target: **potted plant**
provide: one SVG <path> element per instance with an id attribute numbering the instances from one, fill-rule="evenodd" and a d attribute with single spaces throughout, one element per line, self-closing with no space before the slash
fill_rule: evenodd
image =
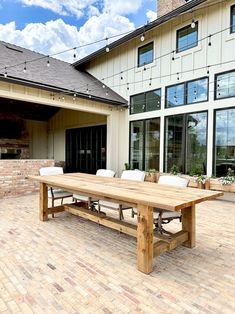
<path id="1" fill-rule="evenodd" d="M 179 166 L 178 166 L 175 164 L 173 164 L 170 170 L 170 173 L 173 175 L 179 175 L 180 173 L 180 171 Z"/>
<path id="2" fill-rule="evenodd" d="M 229 168 L 226 176 L 214 179 L 215 178 L 211 178 L 210 181 L 210 189 L 215 190 L 220 190 L 230 192 L 235 192 L 235 179 L 234 170 L 233 170 L 230 168 Z"/>
<path id="3" fill-rule="evenodd" d="M 147 173 L 146 171 L 145 181 L 154 182 L 156 182 L 156 169 L 148 169 Z"/>

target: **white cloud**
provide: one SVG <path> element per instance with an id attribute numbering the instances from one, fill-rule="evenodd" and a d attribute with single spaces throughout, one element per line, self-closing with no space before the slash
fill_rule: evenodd
<path id="1" fill-rule="evenodd" d="M 117 15 L 113 15 L 111 19 L 109 14 L 101 14 L 98 16 L 92 16 L 79 30 L 74 26 L 65 23 L 62 19 L 46 22 L 45 24 L 41 23 L 31 23 L 21 30 L 16 29 L 15 21 L 4 25 L 0 24 L 0 40 L 2 40 L 14 44 L 42 53 L 51 55 L 71 48 L 77 46 L 88 44 L 99 40 L 108 37 L 129 31 L 134 29 L 134 24 L 130 22 L 127 18 Z M 77 49 L 77 57 L 81 58 L 95 50 L 106 44 L 105 41 L 101 43 Z M 73 58 L 74 50 L 66 53 L 55 56 L 55 57 L 69 62 L 74 62 Z"/>
<path id="2" fill-rule="evenodd" d="M 36 6 L 53 11 L 55 13 L 62 15 L 74 15 L 78 18 L 79 18 L 84 15 L 84 10 L 88 8 L 98 0 L 62 0 L 64 1 L 58 0 L 18 0 L 18 1 L 27 6 Z"/>
<path id="3" fill-rule="evenodd" d="M 148 21 L 151 22 L 155 20 L 156 18 L 157 20 L 157 12 L 151 11 L 153 10 L 148 10 L 146 14 Z"/>
<path id="4" fill-rule="evenodd" d="M 124 0 L 126 1 L 120 0 L 104 0 L 104 12 L 111 14 L 121 14 L 125 15 L 137 12 L 140 8 L 142 5 L 143 1 L 141 0 Z"/>

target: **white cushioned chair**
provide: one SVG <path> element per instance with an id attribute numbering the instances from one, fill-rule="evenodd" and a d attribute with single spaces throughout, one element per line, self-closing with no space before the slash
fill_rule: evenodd
<path id="1" fill-rule="evenodd" d="M 153 208 L 153 219 L 155 226 L 155 230 L 160 233 L 170 233 L 162 227 L 162 224 L 166 224 L 170 222 L 174 219 L 178 219 L 181 221 L 182 216 L 180 212 L 170 211 L 157 208 Z M 162 184 L 176 186 L 180 186 L 185 187 L 187 186 L 189 181 L 187 179 L 178 177 L 179 176 L 175 176 L 165 175 L 167 176 L 161 175 L 158 181 L 158 184 Z M 137 209 L 133 209 L 132 214 L 132 218 L 136 213 L 137 215 Z"/>
<path id="2" fill-rule="evenodd" d="M 52 207 L 54 207 L 54 201 L 58 199 L 61 199 L 61 204 L 63 204 L 63 199 L 65 198 L 72 197 L 72 193 L 57 188 L 49 187 L 48 190 L 48 198 L 51 198 L 52 202 Z M 39 174 L 42 176 L 48 175 L 63 174 L 63 168 L 61 167 L 43 167 L 39 169 Z M 52 214 L 52 217 L 54 217 L 54 214 Z"/>
<path id="3" fill-rule="evenodd" d="M 153 213 L 153 218 L 156 229 L 159 233 L 168 233 L 162 226 L 162 224 L 166 224 L 171 222 L 174 219 L 179 219 L 180 222 L 182 217 L 181 212 L 179 212 L 164 210 L 156 208 L 154 208 Z M 187 187 L 189 181 L 187 179 L 176 176 L 171 176 L 165 175 L 167 176 L 160 176 L 158 183 L 161 184 L 176 186 Z"/>
<path id="4" fill-rule="evenodd" d="M 96 202 L 98 202 L 98 200 L 88 196 L 84 195 L 77 194 L 73 194 L 73 200 L 76 202 L 84 202 L 88 204 L 88 208 L 90 209 L 94 209 L 93 203 Z M 109 177 L 113 177 L 115 176 L 115 172 L 113 170 L 105 169 L 98 169 L 96 173 L 97 176 Z"/>
<path id="5" fill-rule="evenodd" d="M 98 206 L 98 212 L 100 212 L 101 208 L 107 208 L 111 209 L 116 210 L 119 212 L 119 220 L 120 220 L 124 219 L 123 210 L 130 209 L 133 207 L 128 207 L 122 204 L 120 204 L 108 201 L 100 200 L 99 199 Z M 145 172 L 138 170 L 126 170 L 122 172 L 121 179 L 132 180 L 140 181 L 144 181 L 145 176 Z"/>

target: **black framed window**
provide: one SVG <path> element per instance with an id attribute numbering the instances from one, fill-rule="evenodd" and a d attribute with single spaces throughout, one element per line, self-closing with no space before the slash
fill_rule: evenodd
<path id="1" fill-rule="evenodd" d="M 153 62 L 153 42 L 151 42 L 146 45 L 142 46 L 143 47 L 138 48 L 138 67 L 140 67 L 142 66 Z"/>
<path id="2" fill-rule="evenodd" d="M 191 104 L 201 102 L 208 101 L 208 94 L 209 92 L 208 87 L 209 83 L 208 81 L 208 77 L 203 77 L 205 78 L 201 78 L 194 80 L 166 87 L 166 108 L 168 108 L 180 106 L 187 104 Z"/>
<path id="3" fill-rule="evenodd" d="M 234 4 L 231 8 L 231 12 L 230 27 L 230 31 L 231 33 L 235 33 L 235 6 Z"/>
<path id="4" fill-rule="evenodd" d="M 130 101 L 130 114 L 134 114 L 144 112 L 158 110 L 161 108 L 161 89 L 157 89 L 155 90 L 154 90 L 136 95 L 131 96 Z"/>
<path id="5" fill-rule="evenodd" d="M 187 104 L 190 104 L 199 102 L 208 101 L 208 77 L 204 77 L 206 78 L 203 78 L 187 82 Z"/>
<path id="6" fill-rule="evenodd" d="M 169 108 L 184 105 L 185 103 L 185 84 L 183 83 L 175 85 L 167 87 L 166 88 L 166 108 Z"/>
<path id="7" fill-rule="evenodd" d="M 220 109 L 215 112 L 215 124 L 214 157 L 213 174 L 218 177 L 227 175 L 228 168 L 235 170 L 235 106 L 234 108 L 224 109 Z"/>
<path id="8" fill-rule="evenodd" d="M 194 47 L 198 45 L 198 22 L 196 22 L 194 27 L 192 29 L 191 24 L 179 30 L 177 30 L 177 43 L 176 52 L 180 52 Z"/>
<path id="9" fill-rule="evenodd" d="M 177 165 L 181 172 L 188 174 L 197 173 L 199 171 L 206 174 L 207 146 L 207 112 L 197 112 L 199 113 L 194 113 L 177 115 L 166 117 L 165 130 L 165 143 L 164 166 L 164 171 L 169 172 L 173 165 Z"/>
<path id="10" fill-rule="evenodd" d="M 235 97 L 235 70 L 231 71 L 218 74 L 215 77 L 215 99 L 220 99 L 232 97 Z"/>
<path id="11" fill-rule="evenodd" d="M 159 162 L 160 140 L 160 118 L 156 118 L 152 119 L 135 121 L 130 122 L 130 165 L 132 169 L 136 169 L 145 170 L 154 169 L 159 170 Z"/>

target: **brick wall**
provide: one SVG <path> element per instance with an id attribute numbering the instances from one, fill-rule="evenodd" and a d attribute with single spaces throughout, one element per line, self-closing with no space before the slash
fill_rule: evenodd
<path id="1" fill-rule="evenodd" d="M 158 18 L 170 12 L 186 3 L 184 0 L 158 0 L 157 3 L 157 16 Z"/>
<path id="2" fill-rule="evenodd" d="M 4 197 L 10 196 L 14 196 L 28 194 L 35 192 L 39 190 L 39 183 L 32 180 L 27 179 L 27 175 L 38 175 L 40 167 L 54 166 L 55 162 L 54 160 L 48 160 L 0 160 L 0 199 Z"/>

